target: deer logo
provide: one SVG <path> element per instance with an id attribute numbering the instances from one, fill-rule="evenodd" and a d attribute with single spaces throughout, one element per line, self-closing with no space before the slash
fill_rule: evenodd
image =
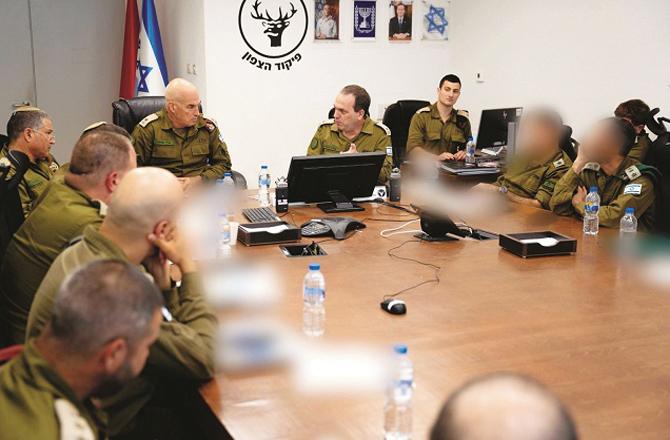
<path id="1" fill-rule="evenodd" d="M 259 10 L 262 2 L 260 0 L 256 0 L 252 6 L 253 10 L 251 13 L 251 18 L 262 21 L 262 26 L 266 29 L 262 32 L 268 35 L 271 47 L 280 47 L 282 44 L 282 35 L 285 30 L 290 24 L 291 18 L 297 13 L 297 9 L 295 8 L 293 3 L 290 3 L 290 11 L 284 12 L 280 6 L 278 9 L 278 14 L 277 18 L 273 18 L 266 8 L 262 14 Z"/>

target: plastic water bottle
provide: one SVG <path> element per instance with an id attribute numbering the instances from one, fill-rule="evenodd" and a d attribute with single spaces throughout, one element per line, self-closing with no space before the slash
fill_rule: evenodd
<path id="1" fill-rule="evenodd" d="M 585 235 L 597 235 L 599 230 L 599 221 L 598 214 L 600 207 L 600 197 L 598 194 L 598 187 L 592 186 L 589 190 L 585 200 L 583 223 L 583 231 Z"/>
<path id="2" fill-rule="evenodd" d="M 620 222 L 620 226 L 619 233 L 622 240 L 630 239 L 631 240 L 635 238 L 637 231 L 638 221 L 634 214 L 634 208 L 629 207 L 625 209 L 625 215 L 621 218 Z"/>
<path id="3" fill-rule="evenodd" d="M 218 220 L 219 232 L 217 251 L 217 258 L 224 258 L 230 255 L 231 251 L 231 244 L 230 246 L 231 236 L 230 223 L 229 223 L 227 214 L 221 213 Z"/>
<path id="4" fill-rule="evenodd" d="M 261 206 L 264 207 L 270 206 L 270 196 L 269 191 L 271 183 L 271 177 L 267 165 L 261 165 L 261 168 L 258 179 L 258 198 Z"/>
<path id="5" fill-rule="evenodd" d="M 475 155 L 476 149 L 476 145 L 474 140 L 472 136 L 469 136 L 466 145 L 466 153 L 465 162 L 468 164 L 473 164 L 473 166 L 476 162 Z"/>
<path id="6" fill-rule="evenodd" d="M 384 438 L 388 440 L 406 440 L 411 439 L 412 427 L 412 407 L 411 403 L 413 391 L 413 365 L 407 354 L 407 345 L 399 344 L 394 347 L 396 358 L 395 372 L 392 385 L 389 390 L 388 396 L 384 410 Z"/>
<path id="7" fill-rule="evenodd" d="M 325 328 L 325 279 L 320 270 L 320 265 L 317 263 L 310 263 L 308 272 L 305 276 L 303 282 L 303 331 L 307 336 L 314 337 L 318 337 L 324 334 Z"/>
<path id="8" fill-rule="evenodd" d="M 225 172 L 223 179 L 217 179 L 216 184 L 217 188 L 217 192 L 220 198 L 219 203 L 225 208 L 221 210 L 226 214 L 230 215 L 234 213 L 235 197 L 235 184 L 231 172 Z"/>

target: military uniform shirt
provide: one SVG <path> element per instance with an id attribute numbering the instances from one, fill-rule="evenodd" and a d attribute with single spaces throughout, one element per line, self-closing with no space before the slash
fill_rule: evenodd
<path id="1" fill-rule="evenodd" d="M 37 199 L 47 186 L 51 179 L 60 168 L 54 157 L 49 154 L 49 158 L 39 160 L 35 163 L 31 162 L 22 179 L 18 186 L 18 190 L 24 217 L 27 217 L 34 205 Z M 6 146 L 0 150 L 0 158 L 7 157 L 12 164 L 11 154 L 8 147 Z M 6 180 L 14 176 L 15 172 L 13 166 L 7 175 Z"/>
<path id="2" fill-rule="evenodd" d="M 39 352 L 33 340 L 25 345 L 24 351 L 0 369 L 0 413 L 3 421 L 0 430 L 0 437 L 4 440 L 25 440 L 29 439 L 50 440 L 94 440 L 106 438 L 103 414 L 98 411 L 90 400 L 79 401 L 73 390 L 52 368 Z"/>
<path id="3" fill-rule="evenodd" d="M 465 111 L 459 111 L 452 109 L 450 118 L 443 123 L 437 107 L 437 102 L 417 111 L 412 118 L 409 129 L 406 150 L 408 154 L 415 147 L 420 147 L 429 152 L 438 155 L 445 152 L 454 153 L 464 150 L 468 139 L 472 134 L 470 122 Z"/>
<path id="4" fill-rule="evenodd" d="M 90 224 L 99 225 L 102 221 L 102 210 L 105 205 L 93 200 L 84 193 L 72 187 L 63 179 L 55 177 L 40 198 L 36 207 L 14 235 L 7 248 L 0 274 L 0 316 L 6 328 L 10 342 L 23 344 L 28 314 L 35 293 L 56 256 L 65 248 L 72 239 L 82 234 L 84 227 Z"/>
<path id="5" fill-rule="evenodd" d="M 189 177 L 200 176 L 206 180 L 215 180 L 223 177 L 224 173 L 231 170 L 231 161 L 227 147 L 217 126 L 212 120 L 199 116 L 196 124 L 192 127 L 180 129 L 174 129 L 168 117 L 166 111 L 163 109 L 144 118 L 134 129 L 132 133 L 133 144 L 137 155 L 138 166 L 150 166 L 159 167 L 167 170 L 179 177 Z"/>
<path id="6" fill-rule="evenodd" d="M 109 417 L 109 433 L 114 436 L 127 428 L 151 397 L 155 386 L 169 387 L 169 380 L 192 381 L 208 380 L 214 375 L 214 341 L 218 320 L 204 299 L 197 274 L 190 273 L 184 275 L 180 288 L 165 290 L 163 294 L 170 319 L 162 322 L 158 339 L 151 347 L 145 370 L 142 375 L 129 383 L 118 394 L 102 400 L 104 410 Z M 121 248 L 101 234 L 91 225 L 84 230 L 83 239 L 61 253 L 55 260 L 37 291 L 30 313 L 26 335 L 27 339 L 38 336 L 51 317 L 55 297 L 61 283 L 68 275 L 89 262 L 101 259 L 116 259 L 127 261 L 127 257 Z M 160 383 L 159 378 L 168 379 Z"/>
<path id="7" fill-rule="evenodd" d="M 308 155 L 330 155 L 339 154 L 347 151 L 352 143 L 356 145 L 356 149 L 358 153 L 369 152 L 382 152 L 386 153 L 386 157 L 379 175 L 378 184 L 385 184 L 389 177 L 392 169 L 392 159 L 393 155 L 391 141 L 391 132 L 386 126 L 367 117 L 360 132 L 355 138 L 350 140 L 343 135 L 337 127 L 333 119 L 328 120 L 321 124 L 317 130 L 311 142 L 307 152 Z"/>
<path id="8" fill-rule="evenodd" d="M 642 132 L 641 134 L 636 137 L 636 141 L 628 154 L 628 158 L 636 160 L 640 162 L 644 162 L 651 145 L 651 140 L 646 132 Z"/>
<path id="9" fill-rule="evenodd" d="M 525 161 L 522 160 L 511 164 L 505 174 L 499 177 L 496 183 L 497 186 L 504 186 L 510 192 L 521 197 L 538 200 L 544 209 L 549 209 L 549 203 L 553 194 L 556 183 L 562 177 L 572 164 L 572 162 L 565 152 L 561 150 L 557 154 L 544 164 L 536 165 L 530 165 Z"/>
<path id="10" fill-rule="evenodd" d="M 559 215 L 577 215 L 584 217 L 584 202 L 574 208 L 572 204 L 572 198 L 578 186 L 582 186 L 588 189 L 593 186 L 597 187 L 602 202 L 598 213 L 600 226 L 618 228 L 620 220 L 628 207 L 634 208 L 640 230 L 649 230 L 653 228 L 654 211 L 653 206 L 655 197 L 654 186 L 651 178 L 641 173 L 637 166 L 638 162 L 627 157 L 613 176 L 606 175 L 597 163 L 588 163 L 578 176 L 571 167 L 556 185 L 554 193 L 550 203 L 550 208 Z"/>

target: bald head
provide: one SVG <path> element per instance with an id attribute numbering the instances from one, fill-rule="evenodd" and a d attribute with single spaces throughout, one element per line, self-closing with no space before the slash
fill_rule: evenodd
<path id="1" fill-rule="evenodd" d="M 513 374 L 494 374 L 481 377 L 467 383 L 450 396 L 441 411 L 431 431 L 431 440 L 483 440 L 487 439 L 512 440 L 576 440 L 577 436 L 574 425 L 567 411 L 559 400 L 539 383 L 527 377 Z"/>
<path id="2" fill-rule="evenodd" d="M 183 196 L 182 188 L 177 178 L 171 173 L 162 169 L 151 167 L 142 167 L 131 171 L 126 175 L 113 195 L 108 207 L 108 211 L 105 222 L 124 233 L 127 237 L 140 239 L 153 232 L 156 226 L 163 221 L 171 221 L 175 218 Z"/>
<path id="3" fill-rule="evenodd" d="M 200 113 L 200 99 L 197 88 L 193 84 L 186 80 L 181 78 L 176 78 L 169 82 L 165 92 L 166 104 L 166 112 L 174 128 L 182 128 L 194 126 Z"/>

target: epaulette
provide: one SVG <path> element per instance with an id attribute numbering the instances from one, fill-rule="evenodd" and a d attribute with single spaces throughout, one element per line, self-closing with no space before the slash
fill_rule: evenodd
<path id="1" fill-rule="evenodd" d="M 416 113 L 423 113 L 432 111 L 430 106 L 426 106 L 416 111 Z"/>
<path id="2" fill-rule="evenodd" d="M 588 169 L 594 171 L 599 171 L 601 167 L 600 167 L 599 163 L 595 162 L 590 162 L 586 164 L 583 169 Z"/>
<path id="3" fill-rule="evenodd" d="M 457 116 L 465 117 L 465 118 L 469 119 L 469 112 L 466 110 L 458 110 L 457 112 Z"/>
<path id="4" fill-rule="evenodd" d="M 631 181 L 632 181 L 640 177 L 642 174 L 638 167 L 636 165 L 632 165 L 624 170 L 624 174 L 627 179 Z M 624 177 L 623 174 L 622 177 Z"/>
<path id="5" fill-rule="evenodd" d="M 204 121 L 205 127 L 210 133 L 214 131 L 217 127 L 217 123 L 216 122 L 213 118 L 207 117 L 203 115 L 203 119 Z"/>
<path id="6" fill-rule="evenodd" d="M 86 420 L 79 412 L 75 406 L 66 399 L 61 398 L 54 400 L 54 408 L 60 427 L 60 434 L 58 438 L 69 440 L 75 439 L 88 440 L 95 440 L 95 434 Z"/>
<path id="7" fill-rule="evenodd" d="M 157 113 L 152 113 L 140 121 L 139 125 L 144 128 L 150 123 L 158 119 L 159 117 Z"/>
<path id="8" fill-rule="evenodd" d="M 375 125 L 381 128 L 385 131 L 388 136 L 391 136 L 391 131 L 387 126 L 380 122 L 375 121 Z"/>
<path id="9" fill-rule="evenodd" d="M 3 156 L 4 157 L 0 157 L 0 169 L 6 169 L 11 167 L 11 162 L 8 158 Z"/>
<path id="10" fill-rule="evenodd" d="M 107 124 L 107 122 L 105 121 L 100 121 L 93 123 L 85 128 L 83 131 L 83 133 L 85 133 L 91 130 L 95 129 L 99 127 Z"/>
<path id="11" fill-rule="evenodd" d="M 328 119 L 327 119 L 321 122 L 320 127 L 326 125 L 332 125 L 334 123 L 334 119 L 332 118 Z"/>
<path id="12" fill-rule="evenodd" d="M 565 161 L 563 158 L 559 158 L 558 160 L 552 162 L 552 163 L 555 169 L 556 168 L 565 167 L 566 165 Z"/>

